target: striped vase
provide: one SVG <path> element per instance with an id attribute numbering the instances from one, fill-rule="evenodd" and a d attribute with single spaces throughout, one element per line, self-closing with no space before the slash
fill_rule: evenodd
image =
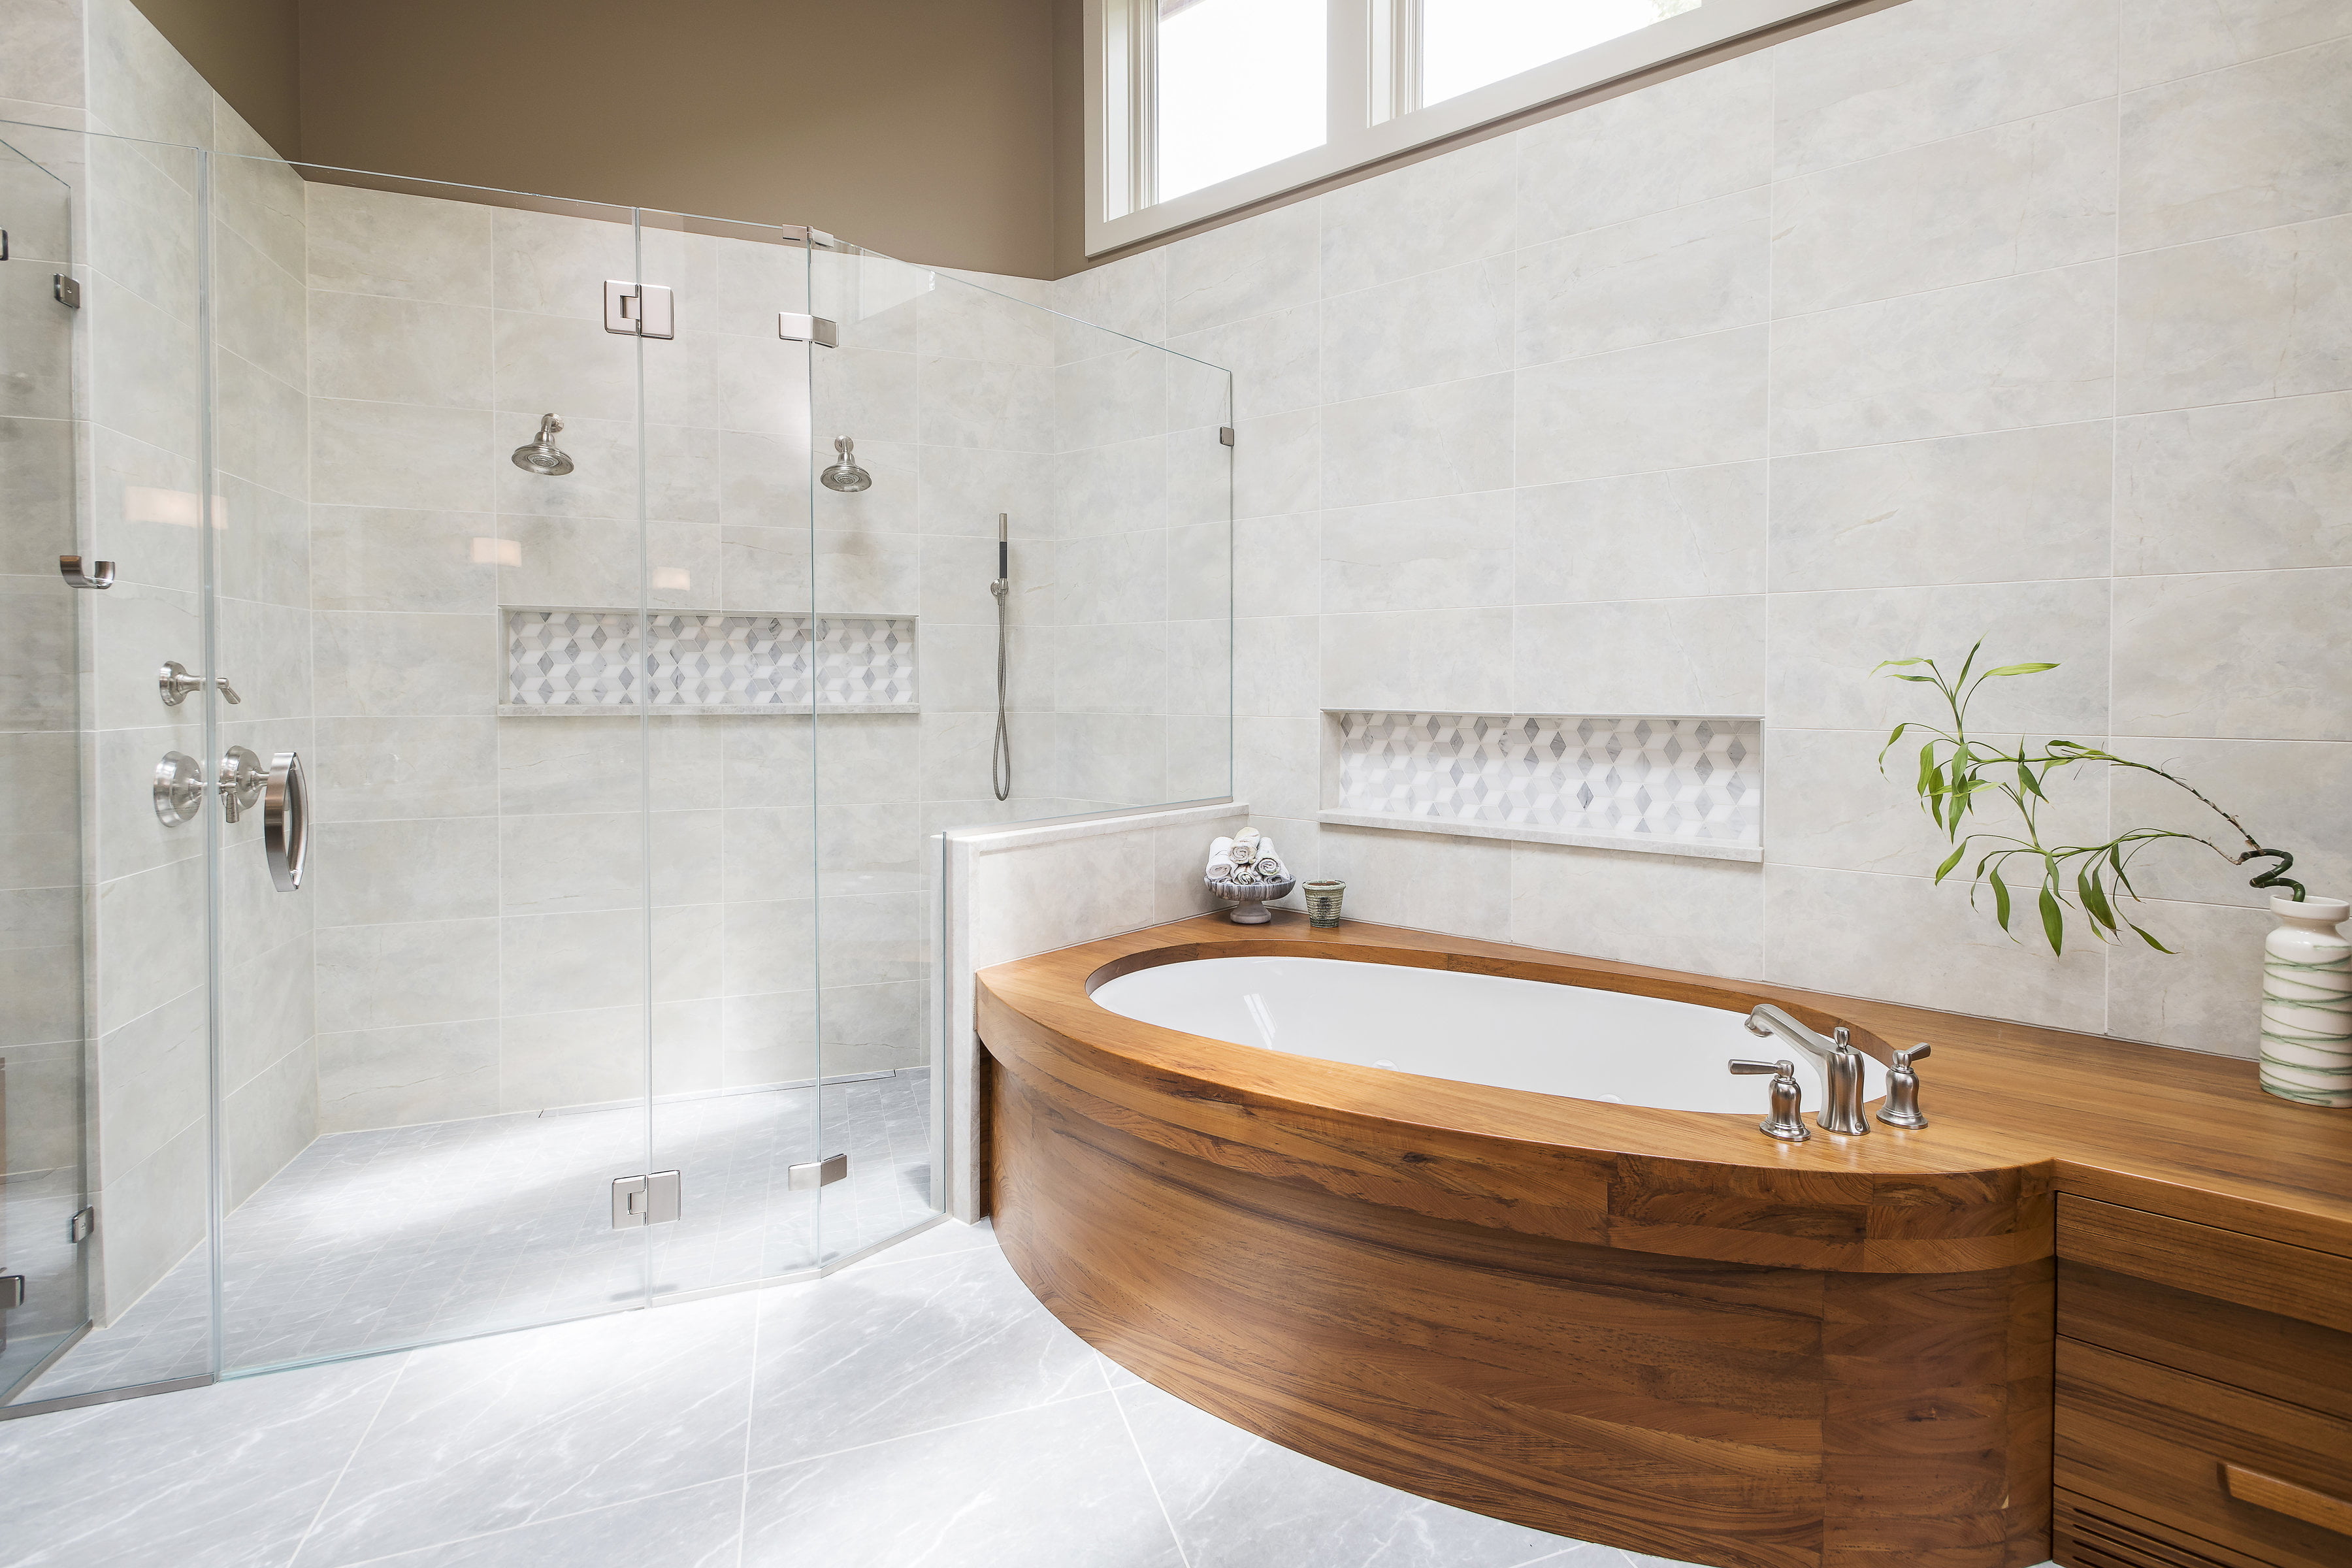
<path id="1" fill-rule="evenodd" d="M 2337 932 L 2337 926 L 2352 916 L 2352 905 L 2344 900 L 2312 898 L 2301 901 L 2274 894 L 2271 905 L 2280 923 L 2266 936 L 2261 1032 L 2261 1084 L 2270 1094 L 2315 1107 L 2352 1107 L 2352 942 Z"/>

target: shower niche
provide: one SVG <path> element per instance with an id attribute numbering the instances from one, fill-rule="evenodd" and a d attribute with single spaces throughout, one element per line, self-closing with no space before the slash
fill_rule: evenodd
<path id="1" fill-rule="evenodd" d="M 500 717 L 627 715 L 642 707 L 670 716 L 919 713 L 917 621 L 911 616 L 658 611 L 507 607 L 503 613 L 506 655 Z"/>

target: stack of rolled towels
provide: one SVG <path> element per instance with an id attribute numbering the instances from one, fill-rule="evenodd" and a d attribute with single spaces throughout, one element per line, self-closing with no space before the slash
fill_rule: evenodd
<path id="1" fill-rule="evenodd" d="M 1274 844 L 1252 828 L 1232 837 L 1218 837 L 1212 843 L 1205 872 L 1207 880 L 1242 886 L 1286 881 L 1291 876 L 1275 850 Z"/>

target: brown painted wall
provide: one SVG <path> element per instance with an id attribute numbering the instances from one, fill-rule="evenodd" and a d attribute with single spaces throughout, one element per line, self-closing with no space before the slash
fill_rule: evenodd
<path id="1" fill-rule="evenodd" d="M 301 0 L 133 0 L 140 10 L 207 81 L 284 158 L 301 156 L 298 16 Z"/>
<path id="2" fill-rule="evenodd" d="M 662 6 L 613 0 L 299 0 L 302 156 L 319 163 L 750 220 L 805 223 L 906 259 L 1034 277 L 1052 276 L 1054 258 L 1054 0 L 675 0 Z M 191 7 L 236 0 L 172 0 Z"/>

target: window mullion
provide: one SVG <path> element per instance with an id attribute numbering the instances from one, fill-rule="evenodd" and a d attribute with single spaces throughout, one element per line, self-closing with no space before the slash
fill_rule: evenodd
<path id="1" fill-rule="evenodd" d="M 1368 57 L 1362 75 L 1368 88 L 1367 113 L 1361 124 L 1378 124 L 1411 112 L 1421 106 L 1422 0 L 1364 0 L 1370 28 Z"/>

